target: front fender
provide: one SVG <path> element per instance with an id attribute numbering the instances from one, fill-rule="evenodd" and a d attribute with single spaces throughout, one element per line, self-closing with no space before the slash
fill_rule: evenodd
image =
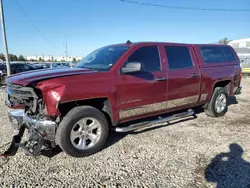
<path id="1" fill-rule="evenodd" d="M 60 115 L 60 113 L 58 109 L 58 105 L 60 102 L 64 93 L 65 89 L 65 85 L 56 85 L 53 87 L 45 86 L 41 84 L 40 84 L 36 86 L 41 90 L 43 99 L 45 103 L 46 109 L 46 114 L 51 117 Z"/>

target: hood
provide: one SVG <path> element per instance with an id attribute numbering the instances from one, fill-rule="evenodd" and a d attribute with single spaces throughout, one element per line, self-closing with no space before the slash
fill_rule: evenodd
<path id="1" fill-rule="evenodd" d="M 34 71 L 30 71 L 12 75 L 7 78 L 6 83 L 14 83 L 20 85 L 26 86 L 31 83 L 35 82 L 52 78 L 69 76 L 83 74 L 87 74 L 97 72 L 89 69 L 79 68 L 56 68 L 54 69 L 41 69 Z"/>

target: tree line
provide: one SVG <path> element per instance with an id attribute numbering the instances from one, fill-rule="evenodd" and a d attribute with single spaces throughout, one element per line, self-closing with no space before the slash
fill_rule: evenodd
<path id="1" fill-rule="evenodd" d="M 26 60 L 23 55 L 21 55 L 18 57 L 14 54 L 9 54 L 9 60 L 12 61 L 26 61 Z M 0 60 L 5 61 L 6 60 L 4 54 L 0 53 Z"/>
<path id="2" fill-rule="evenodd" d="M 231 41 L 233 40 L 229 40 L 226 36 L 225 38 L 219 40 L 218 42 L 222 44 L 227 44 Z"/>

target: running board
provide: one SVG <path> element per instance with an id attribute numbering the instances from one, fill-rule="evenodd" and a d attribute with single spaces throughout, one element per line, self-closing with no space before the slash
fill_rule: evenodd
<path id="1" fill-rule="evenodd" d="M 160 118 L 155 120 L 142 122 L 140 123 L 133 124 L 129 126 L 123 127 L 116 127 L 115 130 L 117 132 L 127 132 L 135 130 L 142 128 L 148 127 L 153 125 L 162 123 L 179 119 L 187 117 L 192 116 L 194 115 L 194 111 L 191 109 L 190 109 L 185 112 L 180 113 L 169 116 L 164 118 Z"/>

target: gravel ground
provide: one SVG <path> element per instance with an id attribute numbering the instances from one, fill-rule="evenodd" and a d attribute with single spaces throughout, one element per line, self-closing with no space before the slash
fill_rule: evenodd
<path id="1" fill-rule="evenodd" d="M 190 187 L 194 188 L 199 187 L 237 188 L 238 187 L 250 188 L 250 141 L 249 137 L 250 131 L 248 128 L 250 120 L 250 79 L 244 79 L 242 83 L 244 88 L 243 93 L 234 100 L 232 98 L 228 113 L 224 117 L 215 119 L 206 116 L 204 112 L 199 112 L 196 118 L 174 123 L 167 126 L 158 126 L 156 128 L 128 134 L 123 134 L 113 133 L 110 138 L 106 148 L 100 152 L 92 156 L 85 158 L 72 158 L 63 153 L 61 153 L 51 158 L 43 156 L 35 158 L 29 157 L 25 155 L 20 151 L 16 156 L 8 159 L 0 159 L 0 187 L 115 187 L 172 187 L 170 188 Z M 4 92 L 0 91 L 1 106 L 0 111 L 0 153 L 7 147 L 1 147 L 12 139 L 13 132 L 8 122 L 6 114 L 6 108 L 3 104 L 4 100 Z"/>

